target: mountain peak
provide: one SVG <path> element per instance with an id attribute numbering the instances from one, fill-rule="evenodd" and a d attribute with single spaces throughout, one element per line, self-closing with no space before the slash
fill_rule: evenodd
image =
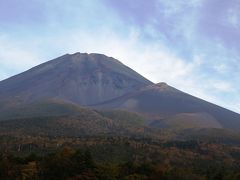
<path id="1" fill-rule="evenodd" d="M 170 86 L 166 83 L 164 82 L 159 82 L 161 83 L 154 84 L 148 85 L 150 86 L 143 87 L 142 91 L 143 90 L 144 91 L 148 91 L 163 92 L 167 93 L 174 92 L 180 92 L 180 91 Z"/>
<path id="2" fill-rule="evenodd" d="M 74 52 L 76 53 L 68 54 L 70 53 L 64 54 L 68 57 L 74 58 L 89 57 L 104 57 L 110 59 L 115 59 L 110 57 L 109 57 L 104 54 L 98 53 L 86 53 L 88 52 L 83 53 L 79 52 Z"/>
<path id="3" fill-rule="evenodd" d="M 167 87 L 168 85 L 168 84 L 164 82 L 160 82 L 156 84 L 157 86 L 162 87 Z"/>
<path id="4" fill-rule="evenodd" d="M 67 54 L 42 64 L 4 81 L 0 82 L 0 98 L 16 97 L 20 97 L 21 101 L 26 103 L 38 100 L 53 98 L 82 105 L 87 105 L 94 104 L 115 98 L 153 83 L 151 82 L 130 68 L 121 63 L 117 60 L 111 57 L 106 56 L 102 54 L 91 53 L 91 54 L 78 52 L 73 54 Z"/>
<path id="5" fill-rule="evenodd" d="M 55 63 L 64 63 L 64 65 L 71 64 L 72 64 L 77 67 L 81 65 L 83 66 L 90 67 L 94 66 L 94 67 L 98 68 L 103 67 L 107 67 L 111 65 L 109 64 L 117 64 L 122 66 L 122 65 L 124 66 L 121 62 L 111 57 L 109 57 L 103 54 L 95 53 L 85 53 L 75 52 L 77 53 L 70 54 L 66 54 L 60 57 L 53 60 Z M 109 67 L 110 69 L 113 67 Z M 55 62 L 56 61 L 58 62 Z M 116 71 L 116 68 L 115 69 Z"/>

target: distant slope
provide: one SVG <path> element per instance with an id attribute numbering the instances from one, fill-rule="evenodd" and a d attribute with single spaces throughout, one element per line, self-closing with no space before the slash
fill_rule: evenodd
<path id="1" fill-rule="evenodd" d="M 240 129 L 240 115 L 238 114 L 205 101 L 182 92 L 170 86 L 165 83 L 160 83 L 155 85 L 151 85 L 143 88 L 139 91 L 127 94 L 127 95 L 96 105 L 95 108 L 104 109 L 123 109 L 132 111 L 140 113 L 144 115 L 154 123 L 157 125 L 158 123 L 164 126 L 175 123 L 182 123 L 181 126 L 189 127 L 193 126 L 194 120 L 199 127 L 215 127 L 220 128 L 220 127 L 238 130 Z M 195 117 L 193 119 L 193 113 Z"/>
<path id="2" fill-rule="evenodd" d="M 15 135 L 20 136 L 24 135 L 35 136 L 46 136 L 57 137 L 55 136 L 68 137 L 90 136 L 97 135 L 106 134 L 111 132 L 111 127 L 112 123 L 111 119 L 107 119 L 92 111 L 83 110 L 80 114 L 76 115 L 51 116 L 18 119 L 14 119 L 6 121 L 0 121 L 0 135 Z"/>
<path id="3" fill-rule="evenodd" d="M 94 104 L 115 98 L 130 92 L 137 90 L 142 87 L 152 84 L 151 82 L 140 75 L 117 60 L 100 54 L 86 54 L 76 53 L 71 55 L 67 54 L 65 55 L 35 67 L 27 71 L 0 82 L 0 109 L 2 101 L 5 104 L 14 104 L 18 103 L 23 104 L 36 101 L 43 99 L 55 98 L 70 102 L 76 103 L 82 105 Z"/>
<path id="4" fill-rule="evenodd" d="M 206 113 L 181 113 L 169 118 L 168 118 L 162 121 L 164 122 L 167 127 L 172 128 L 179 129 L 183 129 L 200 128 L 222 128 L 222 125 L 212 116 Z"/>
<path id="5" fill-rule="evenodd" d="M 50 99 L 46 100 L 38 101 L 32 103 L 21 105 L 15 105 L 11 107 L 4 109 L 0 109 L 0 121 L 7 120 L 17 119 L 30 118 L 46 117 L 57 116 L 72 115 L 72 116 L 80 114 L 87 111 L 87 109 L 79 106 L 75 104 L 65 102 L 60 100 L 54 99 Z"/>
<path id="6" fill-rule="evenodd" d="M 145 126 L 145 121 L 143 117 L 134 113 L 122 111 L 98 111 L 92 110 L 88 108 L 84 108 L 77 105 L 60 101 L 54 99 L 54 100 L 35 102 L 27 105 L 15 107 L 7 111 L 0 112 L 0 135 L 32 135 L 37 136 L 41 135 L 46 136 L 67 136 L 65 137 L 94 136 L 112 134 L 124 135 L 125 136 L 137 134 L 142 133 Z"/>

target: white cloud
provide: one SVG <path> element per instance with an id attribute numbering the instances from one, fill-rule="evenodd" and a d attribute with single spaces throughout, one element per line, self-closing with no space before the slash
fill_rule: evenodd
<path id="1" fill-rule="evenodd" d="M 0 72 L 0 81 L 5 79 L 9 77 L 9 74 L 7 74 L 4 72 Z"/>
<path id="2" fill-rule="evenodd" d="M 41 59 L 38 53 L 32 51 L 34 50 L 28 50 L 29 48 L 22 46 L 22 44 L 17 42 L 11 41 L 10 37 L 2 36 L 0 38 L 0 65 L 1 69 L 0 76 L 0 80 L 4 80 L 3 79 L 8 77 L 14 75 L 14 73 L 19 73 L 39 64 Z"/>
<path id="3" fill-rule="evenodd" d="M 229 68 L 230 69 L 228 65 L 227 64 L 219 63 L 221 64 L 217 64 L 212 67 L 219 73 L 223 74 L 229 72 Z"/>
<path id="4" fill-rule="evenodd" d="M 228 23 L 234 27 L 234 28 L 238 28 L 240 25 L 240 17 L 239 19 L 240 14 L 239 11 L 240 9 L 238 5 L 237 7 L 229 9 L 227 13 L 227 17 L 226 15 Z"/>
<path id="5" fill-rule="evenodd" d="M 216 81 L 211 83 L 214 88 L 219 91 L 226 92 L 233 92 L 234 91 L 234 87 L 228 82 L 224 81 Z"/>
<path id="6" fill-rule="evenodd" d="M 175 14 L 179 13 L 189 8 L 195 8 L 199 7 L 203 4 L 204 0 L 173 0 L 169 1 L 163 0 L 158 0 L 160 6 L 163 5 L 164 7 L 163 11 L 164 11 L 165 16 L 171 16 Z"/>

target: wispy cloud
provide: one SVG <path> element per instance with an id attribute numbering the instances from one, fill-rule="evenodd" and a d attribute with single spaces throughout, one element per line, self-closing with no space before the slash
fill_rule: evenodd
<path id="1" fill-rule="evenodd" d="M 5 36 L 0 36 L 0 68 L 1 66 L 0 80 L 13 75 L 22 71 L 24 71 L 40 63 L 41 63 L 41 58 L 40 54 L 37 53 L 39 52 L 34 52 L 34 51 L 33 47 L 30 47 L 22 46 L 21 42 L 16 42 Z"/>

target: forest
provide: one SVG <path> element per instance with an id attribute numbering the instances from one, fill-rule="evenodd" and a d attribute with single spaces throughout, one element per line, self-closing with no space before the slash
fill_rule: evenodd
<path id="1" fill-rule="evenodd" d="M 236 179 L 240 179 L 240 147 L 236 144 L 227 144 L 220 142 L 197 140 L 181 140 L 167 141 L 155 140 L 146 138 L 115 136 L 99 136 L 72 138 L 68 137 L 36 137 L 24 136 L 20 137 L 8 136 L 2 136 L 0 140 L 1 153 L 0 158 L 0 179 L 12 180 L 13 179 L 73 179 L 97 179 L 101 180 L 128 179 L 132 180 L 145 179 L 210 179 L 224 179 L 228 180 Z"/>

